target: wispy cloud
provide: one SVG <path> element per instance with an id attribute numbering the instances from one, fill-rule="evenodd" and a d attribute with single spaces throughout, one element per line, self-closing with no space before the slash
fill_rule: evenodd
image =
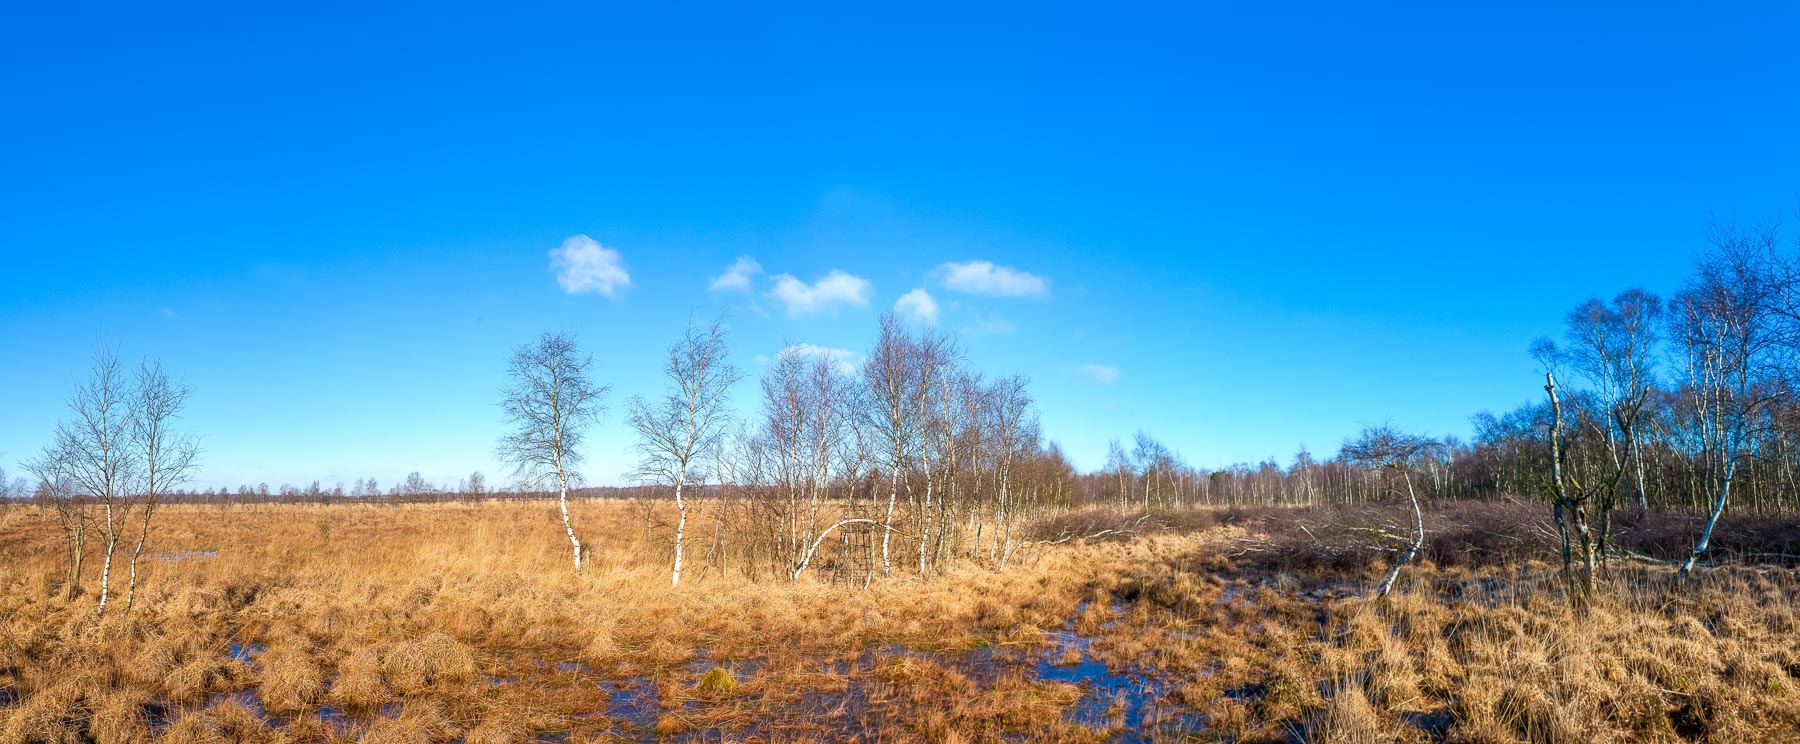
<path id="1" fill-rule="evenodd" d="M 854 372 L 857 355 L 853 352 L 845 349 L 820 346 L 808 343 L 789 344 L 779 352 L 778 356 L 784 357 L 794 355 L 808 358 L 823 359 L 832 363 L 834 369 L 842 374 L 848 374 Z"/>
<path id="2" fill-rule="evenodd" d="M 838 305 L 867 306 L 871 283 L 865 279 L 851 275 L 840 270 L 833 270 L 816 282 L 809 284 L 789 274 L 782 274 L 772 277 L 773 287 L 770 294 L 775 300 L 783 305 L 789 318 L 833 308 Z"/>
<path id="3" fill-rule="evenodd" d="M 763 274 L 763 267 L 748 255 L 740 257 L 721 274 L 711 278 L 708 290 L 716 292 L 750 292 L 752 278 Z"/>
<path id="4" fill-rule="evenodd" d="M 968 294 L 1007 297 L 1046 297 L 1050 291 L 1048 279 L 1006 266 L 1001 266 L 985 260 L 977 260 L 960 263 L 945 263 L 933 270 L 932 274 L 941 286 L 950 290 Z"/>
<path id="5" fill-rule="evenodd" d="M 620 290 L 631 286 L 630 277 L 617 250 L 604 247 L 584 233 L 567 238 L 560 247 L 549 251 L 552 269 L 556 272 L 559 285 L 568 293 L 592 292 L 616 299 Z"/>
<path id="6" fill-rule="evenodd" d="M 1011 335 L 1016 329 L 1013 324 L 996 314 L 989 313 L 962 328 L 964 332 L 973 336 Z"/>
<path id="7" fill-rule="evenodd" d="M 1119 379 L 1120 371 L 1117 367 L 1093 363 L 1086 363 L 1081 366 L 1083 373 L 1102 385 L 1111 385 Z"/>
<path id="8" fill-rule="evenodd" d="M 923 288 L 915 288 L 898 299 L 894 306 L 896 311 L 916 321 L 932 325 L 936 324 L 939 314 L 939 306 L 936 300 Z"/>

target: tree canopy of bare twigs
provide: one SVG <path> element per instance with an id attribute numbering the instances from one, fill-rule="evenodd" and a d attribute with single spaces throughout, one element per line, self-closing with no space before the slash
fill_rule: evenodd
<path id="1" fill-rule="evenodd" d="M 583 547 L 569 516 L 568 493 L 580 480 L 581 447 L 587 427 L 601 418 L 610 386 L 596 384 L 591 378 L 592 357 L 581 353 L 575 338 L 571 334 L 546 332 L 534 342 L 516 348 L 509 359 L 509 383 L 502 391 L 500 407 L 513 429 L 499 440 L 496 451 L 499 458 L 512 466 L 516 477 L 535 488 L 555 482 L 565 531 L 572 547 L 574 569 L 579 573 L 584 561 Z"/>

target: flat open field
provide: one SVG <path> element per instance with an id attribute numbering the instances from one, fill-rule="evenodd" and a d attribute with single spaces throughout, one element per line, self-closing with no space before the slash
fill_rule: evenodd
<path id="1" fill-rule="evenodd" d="M 670 590 L 660 534 L 648 550 L 639 517 L 623 503 L 585 501 L 573 507 L 596 561 L 575 576 L 553 502 L 388 506 L 174 506 L 161 513 L 136 610 L 93 626 L 94 596 L 62 598 L 62 547 L 53 525 L 25 507 L 0 516 L 0 742 L 263 741 L 473 742 L 660 740 L 731 741 L 1188 741 L 1791 741 L 1800 735 L 1800 617 L 1791 567 L 1711 567 L 1678 589 L 1663 566 L 1620 564 L 1586 614 L 1569 610 L 1552 566 L 1458 536 L 1459 554 L 1428 551 L 1385 602 L 1366 598 L 1389 562 L 1378 553 L 1327 550 L 1338 533 L 1290 528 L 1327 515 L 1291 510 L 1189 512 L 1153 517 L 1131 534 L 1029 547 L 1003 573 L 968 564 L 926 579 L 902 574 L 862 588 L 812 579 L 754 581 L 694 564 L 679 590 Z M 1520 524 L 1544 510 L 1491 505 L 1486 518 Z M 1128 517 L 1087 512 L 1066 519 L 1106 524 Z"/>

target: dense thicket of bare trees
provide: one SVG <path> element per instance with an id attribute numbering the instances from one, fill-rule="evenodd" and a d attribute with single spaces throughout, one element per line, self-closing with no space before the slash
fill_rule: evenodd
<path id="1" fill-rule="evenodd" d="M 1001 568 L 1021 546 L 1021 524 L 1050 510 L 1078 502 L 1075 473 L 1058 450 L 1043 445 L 1025 378 L 1013 376 L 987 380 L 967 366 L 952 338 L 928 330 L 914 333 L 892 315 L 883 317 L 871 352 L 859 367 L 803 346 L 791 346 L 775 356 L 760 378 L 757 412 L 740 420 L 723 409 L 724 384 L 736 374 L 723 363 L 723 331 L 689 332 L 671 349 L 671 394 L 659 404 L 635 402 L 633 420 L 650 480 L 678 493 L 684 472 L 705 464 L 717 475 L 708 489 L 680 490 L 673 539 L 683 545 L 689 511 L 699 507 L 705 515 L 705 568 L 792 579 L 819 572 L 836 581 L 862 583 L 900 571 L 928 573 L 953 560 L 971 560 Z M 731 431 L 705 423 L 737 419 Z M 702 367 L 718 377 L 703 382 Z"/>

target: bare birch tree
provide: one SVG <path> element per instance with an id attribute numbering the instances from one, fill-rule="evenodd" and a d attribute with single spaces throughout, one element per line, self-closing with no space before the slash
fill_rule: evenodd
<path id="1" fill-rule="evenodd" d="M 1355 439 L 1344 444 L 1341 453 L 1343 459 L 1361 467 L 1379 470 L 1386 474 L 1398 476 L 1411 503 L 1414 519 L 1415 536 L 1410 546 L 1399 558 L 1378 588 L 1377 597 L 1385 597 L 1391 590 L 1403 566 L 1414 558 L 1422 546 L 1425 535 L 1421 506 L 1410 475 L 1441 443 L 1431 438 L 1404 433 L 1386 424 L 1366 429 Z"/>
<path id="2" fill-rule="evenodd" d="M 579 483 L 580 447 L 587 427 L 604 414 L 604 401 L 611 387 L 596 384 L 588 377 L 593 358 L 580 353 L 576 339 L 570 334 L 546 332 L 534 343 L 516 347 L 509 361 L 510 384 L 502 390 L 501 408 L 515 430 L 499 439 L 497 455 L 515 468 L 515 476 L 535 489 L 555 480 L 564 528 L 571 545 L 575 572 L 582 570 L 584 550 L 571 521 L 567 502 L 572 485 Z"/>
<path id="3" fill-rule="evenodd" d="M 1705 527 L 1677 575 L 1684 580 L 1709 546 L 1717 521 L 1727 507 L 1738 470 L 1752 443 L 1753 431 L 1786 386 L 1772 383 L 1779 374 L 1775 356 L 1787 347 L 1780 316 L 1775 311 L 1779 293 L 1763 260 L 1779 241 L 1776 226 L 1750 232 L 1723 225 L 1715 228 L 1712 238 L 1717 251 L 1702 262 L 1696 276 L 1674 301 L 1674 336 L 1681 349 L 1687 373 L 1684 395 L 1699 428 L 1700 452 L 1710 480 L 1711 503 Z"/>
<path id="4" fill-rule="evenodd" d="M 159 361 L 147 361 L 140 364 L 135 376 L 136 386 L 134 391 L 136 414 L 130 436 L 142 472 L 141 491 L 136 500 L 139 511 L 139 530 L 129 562 L 129 579 L 124 612 L 129 613 L 133 606 L 138 582 L 138 563 L 146 544 L 153 516 L 167 491 L 187 481 L 198 466 L 200 448 L 197 440 L 171 430 L 171 426 L 184 410 L 192 392 L 186 385 L 170 379 Z"/>
<path id="5" fill-rule="evenodd" d="M 703 331 L 690 322 L 680 339 L 669 347 L 663 370 L 670 387 L 664 396 L 652 402 L 638 395 L 630 401 L 629 421 L 640 437 L 636 448 L 641 456 L 637 476 L 672 488 L 679 515 L 674 538 L 674 553 L 671 584 L 678 587 L 682 575 L 688 508 L 683 489 L 691 482 L 704 483 L 701 465 L 715 456 L 727 429 L 729 389 L 742 378 L 740 371 L 726 360 L 729 340 L 722 321 L 716 321 Z"/>
<path id="6" fill-rule="evenodd" d="M 88 499 L 99 504 L 101 535 L 104 540 L 98 614 L 104 616 L 109 601 L 112 564 L 141 465 L 134 456 L 131 438 L 137 423 L 134 403 L 115 349 L 103 346 L 95 350 L 90 377 L 77 385 L 66 400 L 72 418 L 57 423 L 51 444 L 27 467 L 46 483 L 56 484 L 59 499 Z M 85 528 L 79 524 L 74 528 L 78 541 Z M 79 576 L 79 554 L 75 555 L 77 580 Z M 71 508 L 71 516 L 79 520 L 79 513 Z"/>
<path id="7" fill-rule="evenodd" d="M 858 423 L 870 430 L 881 449 L 881 460 L 887 476 L 887 496 L 881 544 L 881 569 L 884 576 L 891 575 L 890 545 L 898 494 L 907 471 L 920 457 L 929 413 L 928 399 L 941 365 L 940 345 L 931 339 L 916 340 L 907 331 L 897 315 L 889 311 L 881 316 L 879 334 L 874 348 L 862 366 L 861 371 L 868 404 L 862 408 Z"/>

